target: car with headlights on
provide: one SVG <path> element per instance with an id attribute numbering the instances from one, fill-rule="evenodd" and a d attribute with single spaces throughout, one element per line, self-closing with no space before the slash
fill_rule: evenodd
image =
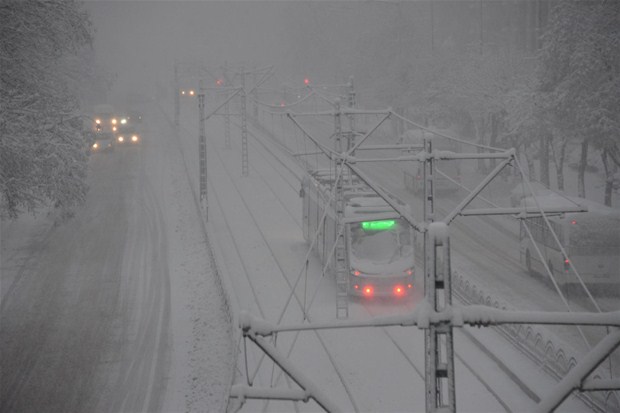
<path id="1" fill-rule="evenodd" d="M 114 150 L 114 137 L 111 133 L 107 132 L 96 132 L 94 140 L 90 147 L 91 154 L 92 153 L 105 152 L 109 152 Z"/>
<path id="2" fill-rule="evenodd" d="M 135 145 L 141 143 L 141 137 L 139 133 L 134 126 L 130 125 L 128 126 L 122 126 L 117 129 L 115 136 L 115 143 L 121 146 L 126 145 L 124 146 Z"/>

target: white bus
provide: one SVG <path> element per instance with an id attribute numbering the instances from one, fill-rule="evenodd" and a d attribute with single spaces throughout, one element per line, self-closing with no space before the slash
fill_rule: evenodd
<path id="1" fill-rule="evenodd" d="M 588 207 L 588 212 L 576 213 L 568 213 L 546 217 L 568 256 L 564 256 L 543 217 L 530 218 L 521 220 L 520 241 L 520 260 L 529 273 L 547 274 L 543 262 L 546 263 L 559 285 L 567 285 L 580 283 L 570 266 L 572 264 L 586 284 L 620 284 L 620 212 L 602 205 L 581 199 L 570 198 L 575 202 Z M 567 199 L 556 195 L 534 197 L 524 199 L 523 204 L 532 207 L 539 206 L 555 206 L 566 205 Z M 533 241 L 526 232 L 525 224 L 529 228 Z M 542 260 L 533 243 L 534 241 L 542 254 Z"/>
<path id="2" fill-rule="evenodd" d="M 362 297 L 383 296 L 399 297 L 408 295 L 413 290 L 414 270 L 414 247 L 413 230 L 409 223 L 403 219 L 380 197 L 366 185 L 354 177 L 344 184 L 344 195 L 346 203 L 344 212 L 345 228 L 344 232 L 347 261 L 349 269 L 349 294 Z M 333 175 L 325 170 L 309 171 L 302 181 L 301 195 L 303 199 L 303 233 L 306 241 L 311 242 L 318 230 L 318 238 L 314 247 L 324 265 L 329 258 L 333 249 L 339 227 L 333 201 L 329 202 L 334 180 Z M 328 269 L 335 271 L 334 261 L 333 257 L 329 262 Z M 326 209 L 326 219 L 320 222 Z M 405 209 L 405 204 L 394 198 Z"/>

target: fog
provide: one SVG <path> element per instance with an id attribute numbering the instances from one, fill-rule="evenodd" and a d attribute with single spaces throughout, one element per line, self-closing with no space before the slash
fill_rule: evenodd
<path id="1" fill-rule="evenodd" d="M 94 46 L 99 63 L 116 77 L 112 93 L 129 90 L 136 92 L 153 91 L 156 84 L 170 86 L 175 61 L 196 61 L 217 67 L 227 62 L 234 64 L 245 63 L 249 65 L 279 65 L 287 54 L 282 52 L 289 46 L 286 34 L 287 25 L 282 23 L 285 19 L 286 2 L 232 2 L 156 1 L 96 1 L 87 3 L 96 32 Z"/>
<path id="2" fill-rule="evenodd" d="M 92 1 L 4 1 L 0 13 L 0 230 L 0 411 L 222 412 L 227 411 L 426 411 L 433 402 L 458 411 L 529 411 L 542 410 L 620 412 L 620 394 L 609 390 L 620 373 L 619 334 L 602 325 L 617 325 L 620 302 L 620 31 L 620 2 L 508 0 L 338 1 Z M 584 359 L 605 388 L 596 393 L 577 391 L 572 383 L 596 387 L 593 380 L 569 380 L 566 388 L 557 382 L 576 373 Z M 546 320 L 569 312 L 588 326 L 546 325 Z M 428 397 L 433 383 L 439 387 L 438 397 Z M 603 349 L 587 356 L 599 341 Z"/>

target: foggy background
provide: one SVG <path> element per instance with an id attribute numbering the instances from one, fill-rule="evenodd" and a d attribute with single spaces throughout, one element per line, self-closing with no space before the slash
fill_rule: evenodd
<path id="1" fill-rule="evenodd" d="M 273 1 L 92 1 L 85 3 L 95 28 L 94 47 L 97 62 L 113 80 L 112 96 L 128 91 L 153 93 L 170 87 L 174 61 L 195 61 L 214 66 L 244 64 L 250 67 L 274 66 L 282 81 L 301 82 L 306 75 L 325 82 L 346 80 L 351 75 L 365 87 L 367 94 L 383 95 L 372 86 L 385 87 L 388 82 L 398 83 L 397 88 L 404 94 L 414 79 L 406 71 L 416 71 L 416 64 L 434 54 L 457 56 L 483 50 L 520 53 L 534 52 L 533 37 L 539 31 L 540 17 L 532 2 L 506 1 L 497 2 L 461 1 L 362 2 L 350 1 L 329 2 Z M 403 97 L 383 96 L 385 100 Z"/>

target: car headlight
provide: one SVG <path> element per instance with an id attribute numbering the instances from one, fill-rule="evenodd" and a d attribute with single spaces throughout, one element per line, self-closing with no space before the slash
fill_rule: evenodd
<path id="1" fill-rule="evenodd" d="M 138 141 L 138 137 L 137 135 L 133 135 L 131 138 L 132 142 L 136 142 Z"/>
<path id="2" fill-rule="evenodd" d="M 112 118 L 111 121 L 112 124 L 115 125 L 117 124 L 117 120 L 116 118 Z"/>
<path id="3" fill-rule="evenodd" d="M 118 140 L 119 142 L 123 142 L 124 141 L 124 137 L 122 136 L 118 136 Z"/>
<path id="4" fill-rule="evenodd" d="M 91 146 L 95 149 L 99 148 L 98 147 L 98 143 L 95 143 Z"/>
<path id="5" fill-rule="evenodd" d="M 123 125 L 127 123 L 127 119 L 126 118 L 122 118 L 124 119 L 121 119 L 120 123 L 123 124 Z"/>

